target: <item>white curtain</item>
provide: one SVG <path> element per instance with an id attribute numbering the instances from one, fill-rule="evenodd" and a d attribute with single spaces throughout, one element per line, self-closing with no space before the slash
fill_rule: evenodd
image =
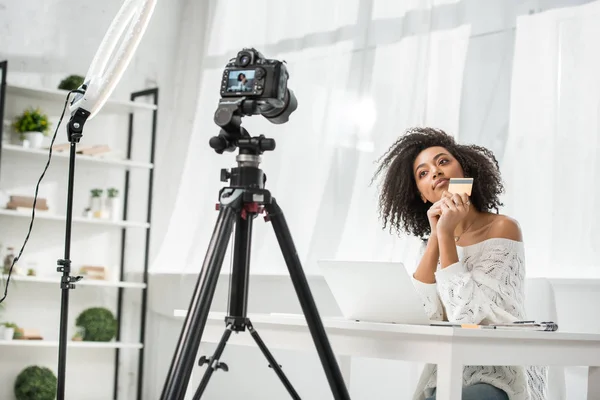
<path id="1" fill-rule="evenodd" d="M 398 2 L 345 0 L 288 2 L 264 0 L 249 4 L 242 1 L 219 1 L 213 4 L 211 20 L 206 27 L 207 40 L 193 129 L 172 217 L 152 267 L 152 271 L 191 272 L 200 270 L 217 215 L 214 206 L 218 199 L 220 169 L 235 167 L 235 154 L 217 155 L 208 145 L 209 138 L 219 133 L 219 128 L 212 120 L 217 105 L 221 75 L 226 62 L 244 47 L 255 47 L 267 57 L 286 61 L 290 76 L 288 84 L 298 98 L 299 106 L 285 125 L 273 125 L 261 116 L 245 117 L 243 123 L 252 135 L 264 134 L 277 140 L 277 150 L 263 154 L 262 168 L 267 175 L 267 186 L 283 209 L 306 273 L 317 273 L 316 260 L 324 258 L 400 259 L 413 269 L 408 257 L 416 253 L 413 240 L 398 238 L 382 230 L 376 211 L 377 184 L 370 185 L 377 159 L 408 126 L 433 125 L 457 133 L 463 69 L 469 34 L 468 25 L 432 31 L 432 8 L 441 2 L 424 1 Z M 284 273 L 286 268 L 271 225 L 258 218 L 253 226 L 252 273 Z"/>
<path id="2" fill-rule="evenodd" d="M 600 132 L 600 56 L 596 50 L 600 35 L 600 1 L 582 6 L 557 10 L 518 19 L 512 84 L 510 126 L 505 156 L 502 162 L 507 185 L 506 212 L 520 221 L 527 245 L 528 274 L 541 276 L 576 277 L 597 276 L 600 253 L 600 234 L 597 227 L 600 216 Z"/>
<path id="3" fill-rule="evenodd" d="M 217 215 L 214 206 L 218 199 L 220 169 L 235 167 L 234 153 L 218 155 L 207 145 L 210 138 L 220 132 L 212 117 L 218 102 L 221 75 L 226 62 L 244 47 L 255 47 L 267 57 L 286 61 L 290 74 L 289 87 L 295 92 L 299 105 L 287 124 L 273 125 L 261 116 L 245 117 L 243 123 L 252 135 L 264 134 L 277 140 L 277 150 L 264 153 L 262 167 L 267 175 L 267 186 L 283 209 L 306 273 L 318 273 L 316 262 L 320 258 L 405 259 L 414 253 L 414 241 L 396 237 L 383 230 L 376 214 L 377 183 L 370 185 L 377 159 L 407 127 L 415 125 L 434 125 L 455 133 L 458 129 L 459 102 L 469 31 L 467 25 L 431 32 L 432 9 L 439 1 L 392 2 L 355 0 L 286 2 L 254 1 L 251 8 L 243 1 L 216 2 L 206 29 L 207 39 L 193 129 L 171 219 L 152 267 L 152 271 L 191 272 L 200 270 Z M 284 273 L 286 268 L 271 225 L 258 218 L 253 226 L 252 273 Z M 392 29 L 379 29 L 381 20 L 391 25 Z"/>

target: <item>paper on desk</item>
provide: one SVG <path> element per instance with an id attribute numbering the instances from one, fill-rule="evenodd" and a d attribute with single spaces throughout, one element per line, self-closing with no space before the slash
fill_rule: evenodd
<path id="1" fill-rule="evenodd" d="M 441 321 L 431 322 L 431 326 L 440 326 L 453 327 L 467 329 L 485 329 L 508 330 L 519 330 L 542 331 L 554 331 L 558 330 L 558 325 L 553 322 L 543 322 L 537 323 L 533 322 L 523 323 L 490 324 L 488 325 L 470 324 L 450 323 Z"/>
<path id="2" fill-rule="evenodd" d="M 547 331 L 558 331 L 558 325 L 553 322 L 543 322 L 537 323 L 533 322 L 531 323 L 523 323 L 501 324 L 494 324 L 486 325 L 493 329 L 499 329 L 522 330 Z"/>

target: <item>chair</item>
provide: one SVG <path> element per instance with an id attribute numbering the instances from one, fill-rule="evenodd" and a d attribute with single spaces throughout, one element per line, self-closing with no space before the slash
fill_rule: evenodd
<path id="1" fill-rule="evenodd" d="M 544 278 L 527 278 L 525 281 L 525 306 L 528 319 L 539 321 L 553 321 L 558 323 L 560 328 L 560 324 L 557 320 L 557 313 L 554 290 L 548 279 Z M 566 400 L 566 395 L 565 372 L 564 367 L 556 366 L 550 366 L 548 370 L 548 400 Z"/>

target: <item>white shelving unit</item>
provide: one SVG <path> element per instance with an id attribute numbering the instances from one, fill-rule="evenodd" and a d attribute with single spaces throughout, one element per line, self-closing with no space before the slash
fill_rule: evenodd
<path id="1" fill-rule="evenodd" d="M 106 349 L 140 349 L 144 346 L 140 343 L 105 342 L 94 342 L 72 341 L 68 341 L 67 347 L 72 348 Z M 43 340 L 0 340 L 0 346 L 21 347 L 54 347 L 58 348 L 59 344 L 59 341 Z"/>
<path id="2" fill-rule="evenodd" d="M 110 227 L 133 228 L 149 228 L 150 224 L 144 222 L 124 221 L 116 221 L 100 219 L 79 217 L 73 216 L 72 220 L 74 224 L 86 224 Z M 61 215 L 54 214 L 43 211 L 36 211 L 35 215 L 35 219 L 45 220 L 62 221 L 62 222 L 66 221 L 66 217 Z M 0 215 L 5 216 L 30 219 L 32 214 L 31 212 L 25 212 L 14 210 L 4 209 L 0 209 Z"/>
<path id="3" fill-rule="evenodd" d="M 75 188 L 80 200 L 86 195 L 79 188 L 89 176 L 87 171 L 93 171 L 94 177 L 105 176 L 105 170 L 110 169 L 112 176 L 122 179 L 121 171 L 125 175 L 122 206 L 139 207 L 138 218 L 149 221 L 136 221 L 135 213 L 127 212 L 126 220 L 99 219 L 81 217 L 81 210 L 74 210 L 72 221 L 74 230 L 78 226 L 95 227 L 79 233 L 87 238 L 117 234 L 121 233 L 120 248 L 107 248 L 106 253 L 112 252 L 113 259 L 120 252 L 120 270 L 108 280 L 83 279 L 76 283 L 78 290 L 73 294 L 85 300 L 84 304 L 70 304 L 78 309 L 98 306 L 104 302 L 111 304 L 116 299 L 117 318 L 123 331 L 128 328 L 138 330 L 137 325 L 131 325 L 129 316 L 122 316 L 122 308 L 127 301 L 123 290 L 131 289 L 136 297 L 141 292 L 141 302 L 133 302 L 134 313 L 141 313 L 141 324 L 138 343 L 136 333 L 118 337 L 112 342 L 88 342 L 68 340 L 67 347 L 85 350 L 99 349 L 105 351 L 114 351 L 115 357 L 114 371 L 105 368 L 103 375 L 115 375 L 115 382 L 106 382 L 107 390 L 113 389 L 107 398 L 122 398 L 118 394 L 121 387 L 135 387 L 135 383 L 119 382 L 133 378 L 137 385 L 136 396 L 130 393 L 123 395 L 129 399 L 143 399 L 142 379 L 134 378 L 135 373 L 143 376 L 143 355 L 145 336 L 145 316 L 147 305 L 147 274 L 142 274 L 142 282 L 128 281 L 126 273 L 128 261 L 125 257 L 125 238 L 129 239 L 129 229 L 135 229 L 136 234 L 145 232 L 146 249 L 141 248 L 139 252 L 145 252 L 144 269 L 147 273 L 150 223 L 150 213 L 145 211 L 145 205 L 127 203 L 128 189 L 139 181 L 132 181 L 141 170 L 148 179 L 148 207 L 151 207 L 152 176 L 154 169 L 153 159 L 156 133 L 156 120 L 158 88 L 132 93 L 130 101 L 108 99 L 98 116 L 107 116 L 112 123 L 109 127 L 97 122 L 86 124 L 86 128 L 93 126 L 101 135 L 92 135 L 87 131 L 92 140 L 101 140 L 105 132 L 117 140 L 110 147 L 117 147 L 117 151 L 102 155 L 89 155 L 77 154 L 75 170 L 85 178 L 76 182 Z M 10 132 L 13 117 L 22 110 L 25 105 L 38 106 L 51 117 L 57 118 L 63 110 L 69 91 L 11 84 L 0 82 L 0 116 L 0 140 L 4 140 L 2 132 Z M 21 309 L 29 316 L 30 323 L 36 323 L 36 310 L 28 307 L 27 302 L 30 295 L 40 304 L 48 305 L 48 310 L 40 309 L 39 313 L 56 314 L 59 310 L 55 308 L 60 295 L 61 273 L 50 274 L 46 271 L 36 276 L 11 275 L 6 308 L 17 307 L 18 311 L 8 318 L 17 324 Z M 34 149 L 3 141 L 0 145 L 0 155 L 2 178 L 0 188 L 6 190 L 7 177 L 13 187 L 33 187 L 36 182 L 22 182 L 18 170 L 28 167 L 35 169 L 49 158 L 49 148 Z M 47 333 L 50 325 L 40 325 L 50 338 L 43 340 L 0 340 L 0 354 L 12 347 L 34 352 L 39 348 L 59 348 L 59 343 L 55 335 Z M 0 232 L 8 227 L 28 228 L 33 211 L 10 210 L 0 203 Z M 132 138 L 141 134 L 150 139 L 149 162 L 129 159 L 127 147 L 132 146 Z M 42 225 L 53 232 L 54 223 L 59 231 L 65 228 L 66 216 L 52 211 L 35 211 L 35 226 Z M 66 187 L 69 155 L 67 151 L 52 151 L 51 164 L 59 177 L 55 180 Z M 127 116 L 136 115 L 141 112 L 144 119 L 149 115 L 151 135 L 130 123 L 128 137 Z M 56 143 L 64 142 L 69 115 L 67 110 L 62 121 Z M 138 357 L 129 361 L 119 358 L 119 350 L 136 350 Z M 0 77 L 5 79 L 7 75 L 7 63 L 0 60 Z M 14 238 L 12 243 L 18 252 L 24 238 Z M 11 301 L 11 290 L 19 290 L 20 300 Z M 4 289 L 7 276 L 0 274 L 0 288 Z M 61 200 L 53 208 L 63 211 L 64 207 Z M 35 250 L 29 243 L 23 256 Z M 86 357 L 86 369 L 95 359 Z M 45 316 L 44 321 L 54 321 L 54 317 Z M 0 367 L 0 381 L 4 382 L 3 372 Z M 138 192 L 140 198 L 146 196 L 145 192 Z M 76 262 L 85 264 L 86 260 L 77 259 Z M 121 123 L 124 140 L 120 139 Z M 36 264 L 47 265 L 45 260 Z M 17 356 L 12 362 L 20 363 Z M 18 356 L 22 350 L 14 350 Z M 45 239 L 37 237 L 38 243 Z M 2 223 L 11 219 L 11 224 Z M 55 133 L 52 125 L 50 134 Z M 54 264 L 55 259 L 46 261 Z M 75 268 L 71 275 L 77 275 Z M 25 359 L 31 359 L 31 352 Z M 133 130 L 140 131 L 133 135 Z"/>
<path id="4" fill-rule="evenodd" d="M 87 280 L 84 278 L 76 284 L 80 286 L 114 287 L 144 289 L 148 286 L 143 283 L 120 281 L 97 280 L 91 279 Z M 11 282 L 22 282 L 34 284 L 52 284 L 57 285 L 61 282 L 57 272 L 56 278 L 48 277 L 10 275 Z M 7 275 L 2 275 L 4 281 L 6 282 Z"/>
<path id="5" fill-rule="evenodd" d="M 38 99 L 47 102 L 53 106 L 58 110 L 62 110 L 68 91 L 64 90 L 30 87 L 18 85 L 7 84 L 6 89 L 7 97 L 14 96 L 18 96 Z M 122 101 L 111 99 L 104 104 L 102 111 L 104 113 L 123 113 L 127 114 L 142 110 L 150 111 L 158 109 L 154 104 L 148 104 L 130 101 Z M 49 112 L 53 111 L 48 109 Z"/>
<path id="6" fill-rule="evenodd" d="M 83 163 L 98 164 L 104 166 L 132 169 L 136 168 L 147 169 L 152 169 L 153 165 L 149 163 L 140 162 L 107 158 L 97 156 L 77 155 L 77 163 Z M 16 145 L 6 144 L 2 146 L 4 152 L 8 154 L 15 154 L 25 156 L 42 157 L 47 160 L 49 149 L 31 149 Z M 69 155 L 67 151 L 61 152 L 53 151 L 52 155 L 52 159 L 57 159 L 63 161 L 69 161 Z"/>

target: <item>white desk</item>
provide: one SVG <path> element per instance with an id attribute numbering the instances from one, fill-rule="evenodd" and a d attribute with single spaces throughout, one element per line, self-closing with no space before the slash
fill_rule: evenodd
<path id="1" fill-rule="evenodd" d="M 461 388 L 463 365 L 540 365 L 589 366 L 588 400 L 600 399 L 600 334 L 578 333 L 467 329 L 456 328 L 357 322 L 334 319 L 322 319 L 334 353 L 343 360 L 351 356 L 400 360 L 438 364 L 438 377 L 437 400 L 461 400 Z M 294 316 L 259 314 L 249 314 L 249 318 L 269 349 L 282 349 L 317 352 L 303 316 Z M 218 343 L 224 331 L 224 314 L 211 312 L 201 341 L 208 343 Z M 231 336 L 227 345 L 257 346 L 249 333 L 244 333 Z M 350 382 L 348 366 L 342 362 L 341 368 L 348 386 Z M 185 317 L 186 310 L 175 310 L 175 317 Z"/>

